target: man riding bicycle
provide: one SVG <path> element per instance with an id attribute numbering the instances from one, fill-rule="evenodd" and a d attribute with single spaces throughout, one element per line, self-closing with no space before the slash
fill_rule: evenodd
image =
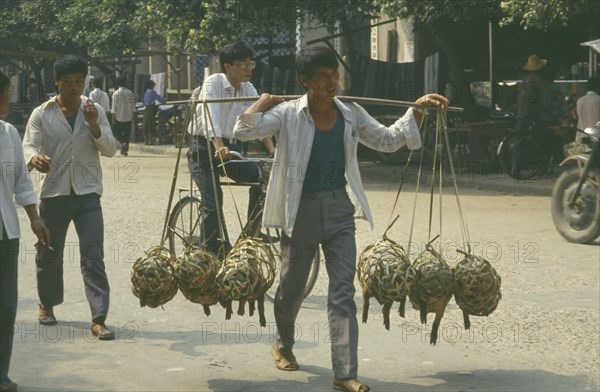
<path id="1" fill-rule="evenodd" d="M 224 223 L 221 231 L 219 219 L 223 222 L 222 204 L 223 194 L 219 179 L 223 169 L 218 165 L 223 161 L 231 159 L 231 151 L 240 151 L 240 144 L 233 139 L 233 128 L 238 115 L 242 113 L 249 107 L 251 103 L 237 102 L 208 104 L 208 113 L 204 113 L 204 105 L 199 103 L 196 110 L 197 120 L 190 123 L 188 131 L 193 137 L 192 145 L 187 155 L 189 168 L 195 183 L 200 191 L 203 202 L 203 212 L 204 218 L 202 224 L 203 241 L 208 251 L 224 256 L 228 250 L 228 246 L 223 246 L 227 237 Z M 256 64 L 253 60 L 253 49 L 241 40 L 224 46 L 218 55 L 223 73 L 212 74 L 203 83 L 198 100 L 240 97 L 251 97 L 259 95 L 255 88 L 249 81 Z M 258 182 L 259 178 L 258 168 L 252 164 L 232 162 L 227 164 L 226 171 L 227 176 L 237 182 Z M 249 191 L 248 218 L 257 224 L 261 222 L 260 208 L 256 207 L 261 191 L 260 186 L 252 186 Z M 271 139 L 267 138 L 264 142 L 270 154 L 274 155 L 274 146 Z"/>

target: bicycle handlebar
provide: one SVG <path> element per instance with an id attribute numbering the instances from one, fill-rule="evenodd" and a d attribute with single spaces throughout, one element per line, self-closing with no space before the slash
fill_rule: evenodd
<path id="1" fill-rule="evenodd" d="M 244 161 L 249 163 L 252 162 L 259 163 L 264 162 L 269 163 L 273 163 L 274 159 L 269 157 L 264 157 L 258 158 L 248 157 L 236 151 L 230 151 L 230 155 L 234 157 L 238 158 L 238 160 L 231 160 L 225 161 L 222 163 L 218 165 L 218 167 L 222 167 L 222 166 L 227 164 L 228 163 L 239 161 Z"/>

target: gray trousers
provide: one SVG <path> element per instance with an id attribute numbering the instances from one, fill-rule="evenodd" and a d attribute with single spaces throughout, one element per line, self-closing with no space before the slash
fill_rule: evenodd
<path id="1" fill-rule="evenodd" d="M 93 322 L 103 323 L 107 315 L 109 306 L 109 285 L 104 262 L 104 227 L 100 196 L 95 194 L 60 196 L 49 198 L 42 198 L 40 204 L 40 215 L 50 233 L 53 250 L 41 248 L 36 257 L 38 294 L 40 299 L 40 303 L 46 307 L 52 307 L 63 302 L 64 296 L 63 273 L 63 256 L 68 226 L 73 222 L 79 238 L 80 266 L 85 288 L 86 296 L 91 310 Z"/>
<path id="2" fill-rule="evenodd" d="M 345 189 L 341 188 L 335 190 L 303 194 L 291 238 L 283 235 L 281 240 L 282 260 L 279 286 L 275 295 L 274 308 L 277 327 L 275 342 L 279 350 L 289 350 L 293 347 L 296 331 L 295 321 L 303 301 L 303 296 L 312 260 L 319 244 L 323 248 L 329 280 L 328 293 L 328 325 L 321 330 L 330 334 L 333 372 L 336 379 L 356 378 L 358 365 L 357 358 L 358 336 L 357 309 L 354 299 L 355 289 L 354 282 L 356 262 L 356 254 L 354 208 Z"/>
<path id="3" fill-rule="evenodd" d="M 7 233 L 4 231 L 4 239 L 0 241 L 0 346 L 0 384 L 6 384 L 11 382 L 8 377 L 8 373 L 12 350 L 17 307 L 18 285 L 18 267 L 19 239 L 7 239 Z M 4 230 L 4 227 L 0 224 L 0 230 Z"/>

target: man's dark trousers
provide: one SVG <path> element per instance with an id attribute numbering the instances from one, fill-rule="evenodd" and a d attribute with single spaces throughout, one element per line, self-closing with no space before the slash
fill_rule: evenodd
<path id="1" fill-rule="evenodd" d="M 64 297 L 63 274 L 63 256 L 67 231 L 72 220 L 79 238 L 80 261 L 81 272 L 83 277 L 86 295 L 92 314 L 92 321 L 98 323 L 104 323 L 109 307 L 109 285 L 104 263 L 103 236 L 104 229 L 102 209 L 99 195 L 93 194 L 60 196 L 49 198 L 42 198 L 40 204 L 40 215 L 51 235 L 53 250 L 43 249 L 38 252 L 36 257 L 38 294 L 42 305 L 46 308 L 52 307 L 63 302 Z"/>
<path id="2" fill-rule="evenodd" d="M 223 193 L 220 183 L 220 174 L 224 174 L 222 169 L 218 167 L 221 163 L 218 159 L 213 158 L 212 167 L 209 158 L 209 152 L 206 139 L 201 137 L 193 142 L 192 147 L 188 153 L 188 164 L 194 180 L 201 193 L 203 204 L 203 234 L 207 249 L 213 253 L 218 254 L 221 244 L 219 240 L 220 236 L 218 213 L 222 215 Z M 259 182 L 259 170 L 255 163 L 239 161 L 231 161 L 224 166 L 228 177 L 236 182 Z M 249 197 L 247 217 L 254 222 L 255 227 L 261 224 L 262 216 L 262 211 L 258 201 L 262 192 L 260 186 L 252 186 L 249 190 Z M 224 140 L 224 144 L 232 151 L 240 151 L 239 146 Z M 236 240 L 230 238 L 230 243 Z M 212 147 L 210 152 L 214 154 Z"/>
<path id="3" fill-rule="evenodd" d="M 16 318 L 18 290 L 18 268 L 19 238 L 9 240 L 2 224 L 3 236 L 3 240 L 0 240 L 0 341 L 0 383 L 3 384 L 9 383 L 8 373 L 13 344 L 14 330 L 14 326 Z"/>
<path id="4" fill-rule="evenodd" d="M 129 147 L 131 131 L 131 127 L 132 123 L 131 121 L 127 122 L 123 122 L 117 121 L 114 126 L 114 132 L 117 139 L 121 144 L 121 154 L 129 152 Z"/>

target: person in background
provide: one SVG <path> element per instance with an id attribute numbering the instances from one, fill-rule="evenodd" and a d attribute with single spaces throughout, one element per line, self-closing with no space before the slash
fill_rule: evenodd
<path id="1" fill-rule="evenodd" d="M 112 134 L 108 120 L 102 113 L 103 109 L 82 95 L 88 65 L 79 57 L 68 55 L 57 59 L 54 65 L 54 72 L 58 95 L 34 109 L 27 125 L 23 141 L 24 152 L 28 167 L 43 173 L 40 200 L 40 215 L 52 235 L 53 249 L 38 249 L 36 258 L 39 305 L 38 322 L 43 325 L 57 325 L 53 307 L 64 302 L 63 270 L 65 241 L 69 225 L 73 222 L 79 239 L 80 265 L 86 295 L 91 311 L 91 332 L 100 340 L 114 340 L 114 332 L 104 324 L 108 313 L 110 289 L 104 263 L 104 222 L 100 199 L 103 191 L 100 154 L 110 157 L 114 156 L 118 143 Z"/>
<path id="2" fill-rule="evenodd" d="M 94 79 L 95 78 L 91 77 L 88 84 L 85 88 L 83 92 L 83 94 L 85 97 L 89 97 L 90 92 L 94 89 L 93 85 Z"/>
<path id="3" fill-rule="evenodd" d="M 92 90 L 89 95 L 89 98 L 95 103 L 100 105 L 104 111 L 107 118 L 110 119 L 111 117 L 110 100 L 108 94 L 102 90 L 101 85 L 101 80 L 94 78 L 91 82 Z"/>
<path id="4" fill-rule="evenodd" d="M 197 121 L 189 124 L 188 131 L 194 138 L 188 154 L 188 164 L 194 180 L 202 195 L 204 212 L 203 231 L 208 250 L 216 254 L 224 254 L 228 249 L 220 235 L 218 214 L 222 214 L 223 193 L 218 179 L 223 170 L 218 167 L 220 159 L 227 160 L 231 158 L 230 151 L 241 151 L 241 144 L 233 139 L 233 129 L 237 117 L 249 107 L 250 103 L 239 102 L 209 103 L 208 108 L 212 122 L 205 123 L 204 105 L 197 105 Z M 218 55 L 223 73 L 213 74 L 204 81 L 198 99 L 213 99 L 243 97 L 256 97 L 258 93 L 250 81 L 253 70 L 255 66 L 253 49 L 241 40 L 222 47 Z M 226 165 L 226 175 L 236 182 L 258 182 L 259 176 L 258 167 L 249 164 L 232 162 Z M 250 187 L 247 217 L 259 226 L 261 217 L 258 213 L 257 203 L 261 193 L 260 186 Z M 272 156 L 275 150 L 271 139 L 267 137 L 263 142 Z M 209 155 L 215 156 L 212 168 Z"/>
<path id="5" fill-rule="evenodd" d="M 533 122 L 539 125 L 548 125 L 557 123 L 557 103 L 556 92 L 553 87 L 552 82 L 545 71 L 547 64 L 547 60 L 536 55 L 532 55 L 528 57 L 527 63 L 520 68 L 526 73 L 519 87 L 519 97 L 517 119 L 517 131 L 526 131 Z"/>
<path id="6" fill-rule="evenodd" d="M 561 136 L 551 131 L 550 127 L 558 125 L 564 110 L 564 98 L 558 89 L 553 85 L 550 70 L 547 66 L 548 61 L 536 55 L 530 55 L 526 63 L 521 68 L 526 73 L 519 87 L 519 95 L 516 132 L 527 132 L 533 125 L 536 131 L 544 135 L 541 147 L 558 162 L 562 161 L 563 149 L 563 142 Z"/>
<path id="7" fill-rule="evenodd" d="M 286 102 L 280 97 L 265 94 L 243 114 L 239 116 L 234 129 L 234 136 L 242 141 L 276 135 L 277 147 L 264 207 L 263 226 L 281 229 L 281 264 L 279 285 L 275 294 L 274 309 L 276 322 L 275 341 L 271 349 L 277 369 L 288 371 L 299 370 L 299 365 L 293 352 L 296 334 L 296 319 L 301 307 L 312 260 L 319 244 L 323 250 L 329 282 L 327 308 L 331 347 L 331 357 L 334 376 L 333 389 L 355 392 L 368 392 L 371 388 L 358 380 L 358 325 L 354 298 L 356 262 L 355 217 L 367 219 L 374 225 L 362 184 L 357 157 L 357 147 L 359 142 L 374 150 L 392 152 L 406 145 L 413 150 L 422 147 L 418 124 L 422 118 L 421 109 L 413 108 L 389 127 L 380 124 L 356 103 L 342 103 L 336 96 L 339 86 L 338 61 L 334 52 L 326 47 L 316 46 L 300 50 L 295 59 L 299 81 L 308 92 L 299 99 Z M 428 94 L 416 100 L 417 105 L 438 107 L 445 112 L 448 104 L 447 98 L 436 94 Z M 290 166 L 297 175 L 289 176 Z"/>
<path id="8" fill-rule="evenodd" d="M 600 80 L 597 76 L 589 78 L 586 84 L 587 90 L 586 94 L 578 99 L 576 105 L 577 115 L 578 119 L 577 128 L 584 131 L 587 128 L 595 125 L 600 119 Z M 577 132 L 576 140 L 579 140 L 584 134 Z"/>
<path id="9" fill-rule="evenodd" d="M 145 106 L 143 125 L 146 145 L 153 144 L 152 140 L 156 132 L 156 114 L 158 110 L 158 102 L 162 104 L 166 103 L 166 99 L 159 95 L 154 89 L 156 83 L 150 79 L 146 84 L 146 88 L 144 93 L 143 102 Z"/>
<path id="10" fill-rule="evenodd" d="M 39 87 L 37 83 L 35 78 L 31 77 L 29 80 L 29 85 L 27 94 L 27 98 L 29 103 L 38 103 L 42 100 L 40 100 Z"/>
<path id="11" fill-rule="evenodd" d="M 15 391 L 18 385 L 9 378 L 8 374 L 12 350 L 18 298 L 18 262 L 20 230 L 16 204 L 23 206 L 29 219 L 31 228 L 38 239 L 37 247 L 46 247 L 51 245 L 49 231 L 44 225 L 38 214 L 36 207 L 37 200 L 31 179 L 25 163 L 20 137 L 16 128 L 0 119 L 0 149 L 2 153 L 0 157 L 0 231 L 0 391 Z M 0 71 L 0 118 L 8 115 L 9 103 L 10 79 Z"/>
<path id="12" fill-rule="evenodd" d="M 113 94 L 112 107 L 112 122 L 114 127 L 113 129 L 117 138 L 121 144 L 121 155 L 127 156 L 128 154 L 132 123 L 135 118 L 135 98 L 133 92 L 126 87 L 126 77 L 118 77 L 116 81 L 118 88 Z"/>

